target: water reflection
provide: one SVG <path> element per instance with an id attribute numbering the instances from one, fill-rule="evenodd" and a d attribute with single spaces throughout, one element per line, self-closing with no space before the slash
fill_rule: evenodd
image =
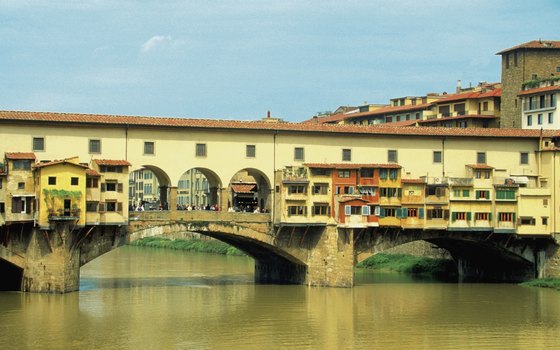
<path id="1" fill-rule="evenodd" d="M 310 288 L 302 286 L 253 285 L 253 264 L 250 259 L 127 247 L 110 253 L 82 268 L 82 291 L 65 295 L 48 295 L 0 292 L 0 342 L 10 348 L 152 349 L 157 348 L 181 349 L 270 348 L 321 349 L 412 348 L 462 348 L 529 349 L 555 347 L 560 333 L 560 295 L 557 291 L 527 288 L 506 284 L 468 284 L 438 283 L 431 280 L 416 280 L 406 275 L 390 274 L 373 274 L 369 271 L 357 271 L 355 288 Z"/>

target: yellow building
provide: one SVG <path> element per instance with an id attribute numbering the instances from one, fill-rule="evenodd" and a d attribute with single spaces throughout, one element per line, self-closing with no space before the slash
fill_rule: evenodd
<path id="1" fill-rule="evenodd" d="M 86 175 L 87 165 L 79 164 L 77 157 L 34 164 L 35 188 L 37 201 L 36 216 L 36 223 L 42 229 L 49 229 L 57 221 L 73 221 L 77 227 L 81 227 L 85 226 L 86 220 L 85 216 L 86 200 Z"/>
<path id="2" fill-rule="evenodd" d="M 129 214 L 128 200 L 129 168 L 131 165 L 127 160 L 95 159 L 91 161 L 91 168 L 97 172 L 100 176 L 98 177 L 100 193 L 98 206 L 99 216 L 99 225 L 119 225 L 128 223 L 128 212 Z M 94 201 L 92 196 L 91 209 L 93 209 Z M 92 175 L 92 182 L 96 181 Z"/>
<path id="3" fill-rule="evenodd" d="M 5 205 L 5 222 L 33 222 L 34 218 L 35 204 L 34 177 L 33 179 L 32 165 L 35 161 L 35 154 L 30 152 L 5 152 L 5 162 L 6 182 L 4 191 Z"/>

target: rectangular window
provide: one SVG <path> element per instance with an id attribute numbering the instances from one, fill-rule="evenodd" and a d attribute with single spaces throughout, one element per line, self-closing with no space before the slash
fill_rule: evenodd
<path id="1" fill-rule="evenodd" d="M 45 149 L 45 141 L 44 137 L 33 137 L 32 146 L 33 151 L 44 151 Z"/>
<path id="2" fill-rule="evenodd" d="M 418 215 L 418 209 L 416 208 L 408 208 L 407 211 L 408 217 L 417 217 Z"/>
<path id="3" fill-rule="evenodd" d="M 343 149 L 342 152 L 342 161 L 351 161 L 351 149 Z"/>
<path id="4" fill-rule="evenodd" d="M 144 155 L 154 155 L 155 153 L 155 143 L 153 142 L 147 141 L 145 142 L 144 143 Z"/>
<path id="5" fill-rule="evenodd" d="M 338 170 L 338 177 L 341 178 L 350 178 L 350 170 Z"/>
<path id="6" fill-rule="evenodd" d="M 531 217 L 520 217 L 520 225 L 533 225 L 533 227 L 536 223 L 536 222 L 535 218 Z"/>
<path id="7" fill-rule="evenodd" d="M 303 205 L 298 205 L 300 206 L 295 205 L 297 206 L 288 206 L 287 208 L 288 216 L 305 216 L 307 207 Z"/>
<path id="8" fill-rule="evenodd" d="M 467 189 L 462 191 L 462 196 L 466 198 L 470 197 L 470 190 Z"/>
<path id="9" fill-rule="evenodd" d="M 304 148 L 302 147 L 295 147 L 294 150 L 294 160 L 299 161 L 304 161 L 305 157 L 304 156 Z"/>
<path id="10" fill-rule="evenodd" d="M 542 225 L 546 226 L 547 224 L 548 226 L 548 217 L 541 217 L 542 223 L 541 221 Z"/>
<path id="11" fill-rule="evenodd" d="M 396 163 L 398 161 L 397 154 L 397 150 L 388 150 L 388 162 L 392 163 Z"/>
<path id="12" fill-rule="evenodd" d="M 23 182 L 18 182 L 18 190 L 24 190 L 25 188 L 25 183 Z"/>
<path id="13" fill-rule="evenodd" d="M 379 171 L 379 175 L 380 179 L 385 180 L 388 178 L 388 169 L 380 169 Z"/>
<path id="14" fill-rule="evenodd" d="M 206 144 L 198 143 L 196 144 L 195 155 L 197 157 L 206 157 L 207 155 L 207 151 Z"/>
<path id="15" fill-rule="evenodd" d="M 328 184 L 314 184 L 312 189 L 312 193 L 315 195 L 324 195 L 328 194 Z"/>
<path id="16" fill-rule="evenodd" d="M 92 154 L 96 154 L 101 153 L 101 140 L 97 139 L 90 139 L 89 142 L 89 153 Z"/>
<path id="17" fill-rule="evenodd" d="M 476 195 L 476 199 L 490 199 L 490 191 L 480 190 L 476 190 L 475 195 Z"/>
<path id="18" fill-rule="evenodd" d="M 98 178 L 96 177 L 86 178 L 86 188 L 98 188 Z"/>
<path id="19" fill-rule="evenodd" d="M 307 187 L 304 185 L 292 185 L 288 186 L 288 193 L 291 194 L 303 194 L 307 192 Z"/>
<path id="20" fill-rule="evenodd" d="M 79 184 L 79 178 L 77 177 L 71 177 L 71 185 L 74 186 L 78 186 Z"/>
<path id="21" fill-rule="evenodd" d="M 498 213 L 498 221 L 503 222 L 513 222 L 514 220 L 515 214 L 511 212 L 501 212 L 503 213 Z"/>
<path id="22" fill-rule="evenodd" d="M 98 210 L 98 202 L 86 202 L 86 212 L 97 212 Z"/>
<path id="23" fill-rule="evenodd" d="M 13 163 L 13 169 L 16 170 L 30 170 L 31 168 L 32 161 L 30 160 L 14 160 Z"/>
<path id="24" fill-rule="evenodd" d="M 489 221 L 490 219 L 490 213 L 486 212 L 478 212 L 476 213 L 475 214 L 475 221 Z"/>
<path id="25" fill-rule="evenodd" d="M 374 169 L 372 168 L 361 168 L 360 171 L 360 177 L 365 178 L 373 178 L 374 176 Z"/>
<path id="26" fill-rule="evenodd" d="M 440 151 L 433 151 L 433 163 L 441 163 L 442 161 L 442 152 Z"/>
<path id="27" fill-rule="evenodd" d="M 255 158 L 256 154 L 256 146 L 254 145 L 246 145 L 246 157 L 249 158 Z"/>
<path id="28" fill-rule="evenodd" d="M 476 160 L 477 164 L 486 164 L 486 153 L 484 152 L 477 152 L 477 155 Z"/>
<path id="29" fill-rule="evenodd" d="M 529 164 L 529 154 L 526 152 L 521 152 L 520 155 L 520 164 L 525 165 Z"/>
<path id="30" fill-rule="evenodd" d="M 496 192 L 496 199 L 499 200 L 515 200 L 516 198 L 516 192 L 515 190 L 507 189 L 497 189 Z"/>
<path id="31" fill-rule="evenodd" d="M 329 215 L 330 213 L 330 206 L 329 208 L 328 204 L 314 204 L 312 208 L 312 215 Z"/>
<path id="32" fill-rule="evenodd" d="M 548 122 L 549 124 L 553 124 L 554 121 L 553 112 L 549 112 L 551 113 L 548 113 Z"/>
<path id="33" fill-rule="evenodd" d="M 537 121 L 538 125 L 542 125 L 543 121 L 543 116 L 540 112 L 537 117 Z"/>
<path id="34" fill-rule="evenodd" d="M 52 176 L 48 177 L 48 185 L 56 185 L 56 178 L 57 177 Z"/>

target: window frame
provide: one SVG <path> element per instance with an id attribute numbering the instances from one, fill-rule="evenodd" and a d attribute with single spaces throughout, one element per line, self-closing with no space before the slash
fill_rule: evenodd
<path id="1" fill-rule="evenodd" d="M 33 137 L 32 138 L 32 151 L 35 152 L 43 152 L 46 150 L 46 146 L 45 137 L 39 136 L 35 136 Z M 37 148 L 36 145 L 36 141 L 40 141 L 39 140 L 41 141 L 41 148 Z"/>
<path id="2" fill-rule="evenodd" d="M 476 164 L 487 164 L 487 156 L 486 152 L 476 152 Z"/>
<path id="3" fill-rule="evenodd" d="M 144 141 L 143 154 L 145 156 L 151 156 L 155 155 L 155 141 Z M 150 144 L 151 146 L 151 153 L 146 151 L 150 151 L 149 148 Z"/>
<path id="4" fill-rule="evenodd" d="M 303 147 L 294 147 L 294 161 L 304 161 L 305 159 L 305 148 Z"/>
<path id="5" fill-rule="evenodd" d="M 529 153 L 527 152 L 520 152 L 520 165 L 528 165 L 529 163 Z"/>
<path id="6" fill-rule="evenodd" d="M 441 164 L 443 156 L 442 151 L 433 151 L 433 155 L 432 159 L 434 164 Z"/>
<path id="7" fill-rule="evenodd" d="M 252 144 L 247 144 L 246 147 L 246 158 L 256 158 L 256 145 Z"/>
<path id="8" fill-rule="evenodd" d="M 398 151 L 395 149 L 389 149 L 387 153 L 387 158 L 389 163 L 397 163 L 398 161 Z"/>
<path id="9" fill-rule="evenodd" d="M 196 143 L 195 146 L 195 157 L 202 158 L 207 157 L 208 152 L 206 143 Z"/>
<path id="10" fill-rule="evenodd" d="M 349 148 L 343 148 L 342 151 L 342 161 L 344 162 L 348 161 L 348 162 L 352 161 L 352 150 Z"/>
<path id="11" fill-rule="evenodd" d="M 88 154 L 100 154 L 101 152 L 101 139 L 88 139 Z M 95 147 L 91 147 L 95 144 L 96 141 L 97 143 L 98 150 L 97 151 L 93 149 Z"/>

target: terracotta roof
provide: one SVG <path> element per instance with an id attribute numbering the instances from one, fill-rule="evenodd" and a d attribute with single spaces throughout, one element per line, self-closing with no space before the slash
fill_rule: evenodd
<path id="1" fill-rule="evenodd" d="M 6 159 L 17 160 L 35 160 L 36 158 L 35 154 L 31 152 L 6 152 L 5 155 Z"/>
<path id="2" fill-rule="evenodd" d="M 102 125 L 151 127 L 170 128 L 201 128 L 208 129 L 256 131 L 314 133 L 335 134 L 347 134 L 413 136 L 446 136 L 469 137 L 486 137 L 497 138 L 502 137 L 525 138 L 532 138 L 560 136 L 560 130 L 543 130 L 541 135 L 541 130 L 531 129 L 479 128 L 404 127 L 345 125 L 282 122 L 274 123 L 259 121 L 243 121 L 149 117 L 142 117 L 103 115 L 73 114 L 42 112 L 22 112 L 0 111 L 0 123 L 8 121 L 13 122 L 20 122 L 26 125 L 33 123 L 42 123 L 66 125 Z"/>
<path id="3" fill-rule="evenodd" d="M 502 90 L 500 87 L 495 89 L 483 92 L 482 91 L 466 92 L 454 94 L 450 94 L 443 98 L 439 100 L 434 102 L 434 104 L 438 104 L 468 99 L 476 99 L 492 97 L 497 97 L 501 96 Z"/>
<path id="4" fill-rule="evenodd" d="M 341 203 L 352 201 L 358 201 L 366 203 L 368 202 L 367 200 L 357 197 L 348 197 L 344 196 L 346 197 L 341 197 L 338 201 Z"/>
<path id="5" fill-rule="evenodd" d="M 401 166 L 397 164 L 361 164 L 339 163 L 304 163 L 304 166 L 311 168 L 339 169 L 351 169 L 372 168 L 401 168 Z"/>
<path id="6" fill-rule="evenodd" d="M 71 162 L 65 159 L 62 160 L 56 160 L 47 162 L 43 162 L 37 163 L 32 166 L 35 168 L 42 168 L 55 165 L 62 164 L 67 164 L 77 166 L 88 170 L 88 166 Z"/>
<path id="7" fill-rule="evenodd" d="M 401 179 L 401 183 L 419 184 L 425 184 L 426 182 L 425 180 L 419 179 Z"/>
<path id="8" fill-rule="evenodd" d="M 118 166 L 131 166 L 131 163 L 125 160 L 118 160 L 100 159 L 94 159 L 93 161 L 98 165 Z"/>
<path id="9" fill-rule="evenodd" d="M 484 164 L 469 164 L 465 166 L 472 168 L 473 169 L 494 169 L 494 167 Z"/>
<path id="10" fill-rule="evenodd" d="M 560 91 L 560 86 L 558 85 L 555 85 L 551 86 L 541 87 L 537 88 L 529 89 L 522 91 L 517 95 L 521 96 L 535 94 L 544 92 L 559 91 Z"/>
<path id="11" fill-rule="evenodd" d="M 231 187 L 234 192 L 239 193 L 253 193 L 253 189 L 254 189 L 256 185 L 254 184 L 232 184 Z"/>
<path id="12" fill-rule="evenodd" d="M 560 41 L 535 40 L 534 40 L 506 49 L 501 51 L 496 54 L 500 55 L 510 51 L 521 49 L 560 49 Z"/>
<path id="13" fill-rule="evenodd" d="M 89 167 L 86 171 L 86 175 L 92 177 L 100 177 L 101 175 L 101 174 L 94 170 L 90 168 Z"/>

